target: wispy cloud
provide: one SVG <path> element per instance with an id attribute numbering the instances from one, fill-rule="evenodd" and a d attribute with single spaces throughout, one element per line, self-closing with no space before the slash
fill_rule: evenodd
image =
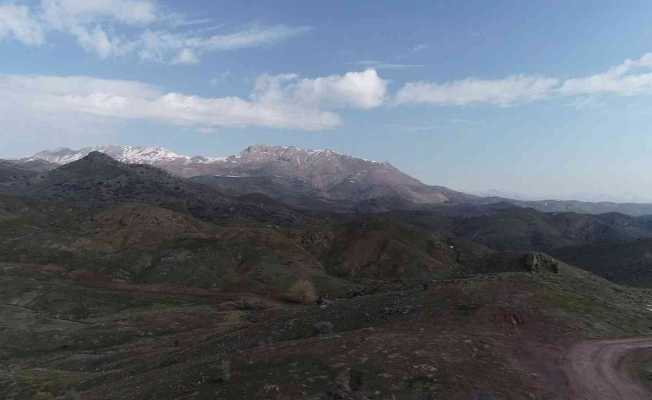
<path id="1" fill-rule="evenodd" d="M 282 25 L 264 26 L 251 26 L 235 31 L 217 33 L 214 24 L 207 29 L 197 29 L 197 27 L 212 22 L 207 20 L 191 20 L 162 8 L 153 0 L 41 0 L 40 4 L 32 6 L 9 4 L 0 6 L 0 39 L 13 39 L 28 45 L 39 45 L 45 42 L 49 32 L 62 32 L 73 37 L 84 50 L 94 53 L 101 58 L 130 55 L 136 55 L 143 60 L 177 64 L 196 64 L 207 53 L 265 46 L 274 44 L 308 32 L 310 27 L 294 27 Z"/>
<path id="2" fill-rule="evenodd" d="M 554 77 L 519 75 L 494 80 L 471 78 L 447 82 L 408 82 L 399 90 L 394 99 L 396 104 L 427 104 L 443 106 L 462 106 L 474 104 L 488 104 L 502 106 L 521 104 L 543 99 L 566 97 L 576 98 L 571 104 L 576 107 L 589 104 L 591 96 L 600 95 L 608 95 L 629 96 L 645 94 L 652 94 L 652 53 L 648 53 L 638 59 L 626 61 L 609 69 L 603 73 L 567 79 L 559 79 Z"/>
<path id="3" fill-rule="evenodd" d="M 349 65 L 354 65 L 372 68 L 379 70 L 395 70 L 408 69 L 421 68 L 425 66 L 421 64 L 392 63 L 375 60 L 362 60 L 358 61 L 349 63 Z"/>
<path id="4" fill-rule="evenodd" d="M 429 48 L 429 45 L 425 43 L 419 43 L 412 47 L 411 52 L 413 53 L 417 53 L 425 50 Z"/>
<path id="5" fill-rule="evenodd" d="M 210 85 L 215 87 L 220 85 L 228 80 L 232 77 L 232 73 L 229 71 L 225 71 L 219 74 L 218 74 L 209 80 Z"/>
<path id="6" fill-rule="evenodd" d="M 503 79 L 495 80 L 484 80 L 471 78 L 463 80 L 443 83 L 415 82 L 408 83 L 399 90 L 395 99 L 398 104 L 417 103 L 439 105 L 454 105 L 458 106 L 482 103 L 504 106 L 520 103 L 529 102 L 549 96 L 560 82 L 556 79 L 541 77 L 519 76 L 514 76 Z"/>
<path id="7" fill-rule="evenodd" d="M 635 60 L 626 60 L 621 64 L 613 67 L 605 72 L 585 77 L 570 79 L 566 80 L 558 91 L 563 95 L 573 96 L 576 95 L 609 94 L 628 96 L 652 92 L 652 58 L 652 53 L 647 53 L 640 58 Z"/>
<path id="8" fill-rule="evenodd" d="M 0 5 L 0 40 L 5 39 L 13 39 L 21 42 L 27 45 L 41 45 L 44 41 L 44 33 L 40 23 L 35 18 L 28 7 L 11 4 Z"/>
<path id="9" fill-rule="evenodd" d="M 138 42 L 137 48 L 140 56 L 143 60 L 162 62 L 176 61 L 178 63 L 197 63 L 200 56 L 210 52 L 235 50 L 239 49 L 271 45 L 307 32 L 311 29 L 307 27 L 290 27 L 282 25 L 268 27 L 253 27 L 237 32 L 225 34 L 216 34 L 208 36 L 199 36 L 194 33 L 180 33 L 158 30 L 148 30 L 143 33 Z"/>
<path id="10" fill-rule="evenodd" d="M 73 118 L 90 130 L 97 121 L 114 121 L 145 120 L 168 124 L 193 127 L 204 131 L 222 127 L 258 127 L 281 128 L 315 131 L 337 127 L 341 122 L 341 118 L 334 110 L 348 108 L 368 109 L 381 105 L 385 97 L 386 83 L 372 70 L 309 79 L 295 75 L 267 76 L 259 77 L 250 98 L 230 97 L 204 97 L 180 93 L 163 91 L 156 87 L 141 82 L 97 79 L 92 77 L 74 76 L 61 77 L 55 76 L 0 75 L 0 124 L 7 129 L 12 129 L 17 122 L 17 115 L 29 120 L 44 119 L 56 130 L 57 125 Z"/>

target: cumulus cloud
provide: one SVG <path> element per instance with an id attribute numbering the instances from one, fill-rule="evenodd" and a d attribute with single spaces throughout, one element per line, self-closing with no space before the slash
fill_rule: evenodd
<path id="1" fill-rule="evenodd" d="M 417 103 L 439 105 L 464 105 L 482 103 L 504 106 L 520 103 L 526 103 L 546 97 L 552 94 L 560 82 L 555 78 L 525 76 L 521 75 L 495 80 L 467 79 L 444 83 L 414 82 L 408 83 L 400 89 L 396 96 L 396 102 L 400 104 L 411 103 Z"/>
<path id="2" fill-rule="evenodd" d="M 177 64 L 195 64 L 200 62 L 200 57 L 207 53 L 271 45 L 309 31 L 309 27 L 292 27 L 281 25 L 264 27 L 254 26 L 237 31 L 214 34 L 198 31 L 186 31 L 189 27 L 211 23 L 205 20 L 186 20 L 183 16 L 163 10 L 155 0 L 43 0 L 32 7 L 11 4 L 0 6 L 0 39 L 16 39 L 27 45 L 41 45 L 49 32 L 62 32 L 72 36 L 83 49 L 104 58 L 134 54 L 143 60 Z"/>
<path id="3" fill-rule="evenodd" d="M 7 38 L 15 39 L 27 45 L 41 45 L 44 41 L 44 33 L 41 25 L 32 14 L 28 7 L 11 4 L 0 5 L 0 40 Z"/>
<path id="4" fill-rule="evenodd" d="M 340 117 L 333 110 L 339 108 L 369 108 L 379 106 L 385 94 L 385 82 L 372 70 L 312 79 L 300 79 L 297 75 L 265 76 L 260 78 L 250 98 L 230 97 L 204 97 L 165 91 L 141 82 L 99 79 L 79 76 L 60 77 L 52 76 L 0 75 L 0 110 L 5 110 L 0 117 L 0 124 L 6 123 L 6 119 L 16 115 L 30 115 L 31 119 L 46 118 L 52 121 L 65 121 L 67 117 L 80 115 L 116 121 L 145 120 L 168 124 L 206 129 L 221 127 L 264 127 L 297 129 L 311 131 L 333 128 L 341 123 Z"/>
<path id="5" fill-rule="evenodd" d="M 387 82 L 381 78 L 373 68 L 360 72 L 350 72 L 343 75 L 335 75 L 313 79 L 301 79 L 295 74 L 273 76 L 265 75 L 257 79 L 254 97 L 260 101 L 267 102 L 279 102 L 289 104 L 300 104 L 315 107 L 369 109 L 380 106 L 384 102 L 387 92 Z"/>

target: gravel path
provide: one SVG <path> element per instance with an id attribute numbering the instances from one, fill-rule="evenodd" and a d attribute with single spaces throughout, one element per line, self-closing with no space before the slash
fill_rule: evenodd
<path id="1" fill-rule="evenodd" d="M 567 368 L 573 399 L 582 400 L 652 400 L 652 394 L 641 385 L 636 379 L 629 374 L 625 357 L 632 352 L 643 349 L 652 348 L 652 338 L 642 338 L 619 339 L 582 342 L 574 346 L 569 354 Z"/>

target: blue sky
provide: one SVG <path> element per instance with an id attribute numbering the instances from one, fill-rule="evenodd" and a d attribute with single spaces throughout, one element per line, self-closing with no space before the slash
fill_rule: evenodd
<path id="1" fill-rule="evenodd" d="M 184 154 L 229 155 L 255 142 L 332 149 L 362 157 L 388 161 L 425 182 L 478 193 L 490 189 L 539 197 L 652 201 L 652 24 L 652 3 L 645 1 L 411 1 L 340 1 L 318 2 L 292 1 L 36 0 L 0 0 L 0 157 L 21 157 L 49 147 L 67 146 L 75 148 L 106 143 L 163 146 Z"/>

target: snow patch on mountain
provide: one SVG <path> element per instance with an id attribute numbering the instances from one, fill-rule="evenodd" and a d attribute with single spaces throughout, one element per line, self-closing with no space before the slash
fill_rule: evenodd
<path id="1" fill-rule="evenodd" d="M 78 150 L 74 150 L 66 148 L 62 148 L 51 151 L 44 151 L 26 159 L 24 161 L 44 160 L 55 164 L 64 165 L 81 159 L 85 157 L 90 153 L 95 151 L 103 153 L 121 162 L 133 164 L 151 164 L 155 165 L 160 163 L 167 162 L 198 163 L 207 163 L 219 161 L 225 159 L 217 157 L 212 158 L 200 156 L 194 157 L 179 154 L 162 147 L 143 147 L 123 145 L 104 145 L 83 148 Z"/>

